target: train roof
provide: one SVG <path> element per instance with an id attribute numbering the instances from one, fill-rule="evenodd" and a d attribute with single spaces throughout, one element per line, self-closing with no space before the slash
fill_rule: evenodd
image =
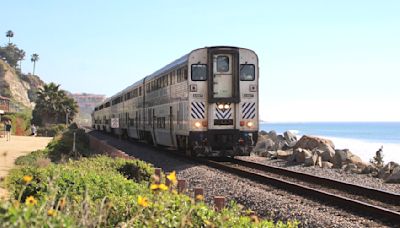
<path id="1" fill-rule="evenodd" d="M 188 53 L 172 62 L 162 68 L 158 70 L 146 77 L 146 80 L 150 80 L 159 75 L 165 72 L 165 73 L 177 67 L 178 67 L 188 61 L 188 56 L 189 58 L 190 53 Z"/>
<path id="2" fill-rule="evenodd" d="M 122 90 L 112 96 L 108 98 L 98 105 L 104 104 L 110 101 L 137 87 L 138 86 L 143 84 L 144 80 L 151 80 L 153 79 L 161 74 L 166 73 L 178 67 L 187 62 L 190 54 L 194 51 L 205 48 L 232 48 L 245 49 L 247 48 L 243 48 L 231 46 L 209 46 L 211 47 L 206 47 L 195 49 L 179 58 L 151 74 L 136 82 Z"/>

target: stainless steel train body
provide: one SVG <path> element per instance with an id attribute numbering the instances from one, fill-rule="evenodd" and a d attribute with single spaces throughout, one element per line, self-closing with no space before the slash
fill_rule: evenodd
<path id="1" fill-rule="evenodd" d="M 182 150 L 193 155 L 220 156 L 248 155 L 257 141 L 259 116 L 258 81 L 259 77 L 258 56 L 251 50 L 243 48 L 217 46 L 196 49 L 130 86 L 105 101 L 96 107 L 92 115 L 94 128 L 140 140 L 144 140 L 155 145 L 160 145 Z M 118 120 L 117 127 L 111 129 L 111 122 L 113 118 Z"/>

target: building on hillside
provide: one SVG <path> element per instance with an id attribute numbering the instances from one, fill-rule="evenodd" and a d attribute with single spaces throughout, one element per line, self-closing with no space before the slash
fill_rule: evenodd
<path id="1" fill-rule="evenodd" d="M 91 122 L 91 114 L 94 109 L 95 106 L 103 101 L 106 97 L 105 95 L 101 95 L 82 93 L 77 93 L 69 95 L 77 102 L 77 103 L 79 107 L 79 112 L 75 120 L 77 123 L 90 126 Z"/>
<path id="2" fill-rule="evenodd" d="M 6 97 L 0 96 L 0 113 L 4 113 L 2 114 L 10 112 L 10 99 Z"/>

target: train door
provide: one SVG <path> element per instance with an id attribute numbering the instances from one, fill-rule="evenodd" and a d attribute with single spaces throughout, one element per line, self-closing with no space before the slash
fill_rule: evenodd
<path id="1" fill-rule="evenodd" d="M 154 107 L 152 110 L 151 108 L 151 112 L 152 116 L 151 115 L 152 121 L 152 133 L 153 141 L 154 145 L 157 145 L 156 134 L 156 125 L 157 123 L 155 113 Z"/>
<path id="2" fill-rule="evenodd" d="M 235 104 L 232 99 L 234 96 L 234 55 L 225 53 L 213 54 L 212 70 L 213 98 L 216 100 L 210 104 L 209 117 L 209 127 L 212 129 L 234 129 Z"/>
<path id="3" fill-rule="evenodd" d="M 173 111 L 172 106 L 170 106 L 169 117 L 169 129 L 171 141 L 171 146 L 175 146 L 174 140 L 174 136 L 173 121 Z"/>
<path id="4" fill-rule="evenodd" d="M 139 123 L 138 111 L 136 111 L 135 118 L 135 122 L 136 132 L 139 139 L 139 125 L 140 121 Z"/>
<path id="5" fill-rule="evenodd" d="M 233 72 L 232 68 L 233 58 L 231 54 L 215 54 L 213 57 L 213 84 L 214 82 L 213 88 L 214 98 L 231 98 L 233 95 Z"/>

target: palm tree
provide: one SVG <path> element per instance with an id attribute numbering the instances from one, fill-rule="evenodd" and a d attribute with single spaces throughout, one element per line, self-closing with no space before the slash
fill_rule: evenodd
<path id="1" fill-rule="evenodd" d="M 11 39 L 14 35 L 13 31 L 12 30 L 8 30 L 6 33 L 6 37 L 10 38 L 9 39 L 9 45 L 11 43 Z"/>
<path id="2" fill-rule="evenodd" d="M 40 88 L 37 93 L 37 97 L 36 104 L 33 114 L 34 122 L 38 124 L 41 122 L 44 124 L 64 123 L 66 114 L 68 112 L 69 121 L 72 120 L 75 115 L 78 111 L 78 107 L 76 102 L 72 98 L 68 97 L 65 91 L 58 88 L 61 86 L 54 83 L 49 83 Z M 40 121 L 36 120 L 40 118 Z"/>
<path id="3" fill-rule="evenodd" d="M 31 60 L 33 63 L 33 75 L 35 75 L 35 67 L 36 63 L 39 59 L 39 55 L 35 53 L 31 55 Z"/>

